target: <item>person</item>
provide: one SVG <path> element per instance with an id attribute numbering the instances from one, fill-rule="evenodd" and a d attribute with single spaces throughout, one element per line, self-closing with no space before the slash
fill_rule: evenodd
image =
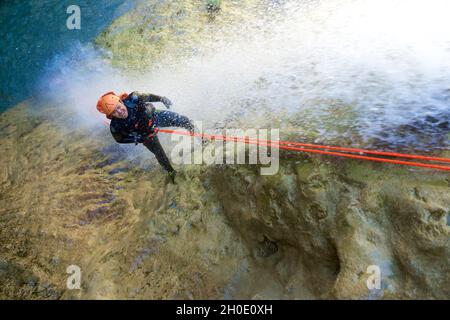
<path id="1" fill-rule="evenodd" d="M 166 110 L 157 110 L 152 103 L 157 102 L 163 103 L 168 110 L 173 103 L 168 98 L 152 94 L 148 94 L 140 93 L 135 91 L 129 94 L 125 93 L 117 95 L 113 92 L 108 92 L 101 96 L 97 103 L 97 107 L 98 111 L 106 115 L 107 119 L 111 119 L 110 126 L 111 133 L 116 142 L 121 143 L 133 143 L 137 144 L 141 143 L 154 154 L 160 165 L 166 170 L 171 181 L 175 184 L 175 179 L 176 173 L 159 141 L 157 134 L 160 127 L 182 127 L 194 134 L 194 126 L 192 122 L 188 117 Z"/>

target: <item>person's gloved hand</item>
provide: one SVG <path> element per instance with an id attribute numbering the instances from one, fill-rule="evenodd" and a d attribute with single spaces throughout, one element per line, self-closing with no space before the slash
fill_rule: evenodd
<path id="1" fill-rule="evenodd" d="M 165 106 L 168 109 L 170 109 L 171 105 L 172 107 L 172 102 L 166 97 L 162 97 L 161 101 Z"/>

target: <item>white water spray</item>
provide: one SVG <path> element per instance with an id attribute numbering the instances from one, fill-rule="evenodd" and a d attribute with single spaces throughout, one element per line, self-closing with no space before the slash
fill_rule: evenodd
<path id="1" fill-rule="evenodd" d="M 335 123 L 347 120 L 329 112 L 328 104 L 333 101 L 352 106 L 354 117 L 349 121 L 366 139 L 392 130 L 402 124 L 409 124 L 429 116 L 436 117 L 441 123 L 449 117 L 450 61 L 450 21 L 446 16 L 450 8 L 450 2 L 443 0 L 331 0 L 327 1 L 288 1 L 275 13 L 270 13 L 259 22 L 248 23 L 248 28 L 242 27 L 246 34 L 237 33 L 231 38 L 223 38 L 218 34 L 215 43 L 204 43 L 198 54 L 186 58 L 183 64 L 171 65 L 170 52 L 165 53 L 168 59 L 159 62 L 157 67 L 143 74 L 128 76 L 110 67 L 94 49 L 78 47 L 75 62 L 55 58 L 54 71 L 48 75 L 49 92 L 54 92 L 56 100 L 62 92 L 68 105 L 77 109 L 83 123 L 102 123 L 95 109 L 96 100 L 105 91 L 143 91 L 168 96 L 175 102 L 174 110 L 210 124 L 222 121 L 231 113 L 243 108 L 244 102 L 269 107 L 274 113 L 285 108 L 292 114 L 300 112 L 317 125 L 320 132 L 329 135 L 338 133 L 320 126 L 321 119 L 331 117 Z M 389 142 L 395 144 L 397 137 L 385 137 Z M 413 145 L 415 139 L 408 139 Z"/>

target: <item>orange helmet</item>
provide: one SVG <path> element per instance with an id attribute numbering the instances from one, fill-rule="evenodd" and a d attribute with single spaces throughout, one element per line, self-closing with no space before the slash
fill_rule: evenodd
<path id="1" fill-rule="evenodd" d="M 118 102 L 124 99 L 129 95 L 125 93 L 121 93 L 120 97 L 113 92 L 111 91 L 112 92 L 108 92 L 101 96 L 97 103 L 97 110 L 100 112 L 104 114 L 109 118 L 114 111 L 116 106 Z"/>

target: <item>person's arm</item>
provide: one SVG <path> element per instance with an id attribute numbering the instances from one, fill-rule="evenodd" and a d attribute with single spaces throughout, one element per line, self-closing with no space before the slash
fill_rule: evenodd
<path id="1" fill-rule="evenodd" d="M 152 94 L 146 93 L 138 93 L 138 95 L 141 101 L 144 102 L 162 102 L 162 101 L 164 97 Z"/>
<path id="2" fill-rule="evenodd" d="M 144 104 L 145 112 L 146 112 L 149 117 L 149 118 L 153 118 L 155 113 L 156 109 L 152 103 L 147 102 L 145 103 Z"/>
<path id="3" fill-rule="evenodd" d="M 168 109 L 170 109 L 170 107 L 172 104 L 172 103 L 167 97 L 146 93 L 133 92 L 132 94 L 135 94 L 138 98 L 138 102 L 139 100 L 140 104 L 144 104 L 148 102 L 159 102 L 163 103 L 166 107 Z"/>

